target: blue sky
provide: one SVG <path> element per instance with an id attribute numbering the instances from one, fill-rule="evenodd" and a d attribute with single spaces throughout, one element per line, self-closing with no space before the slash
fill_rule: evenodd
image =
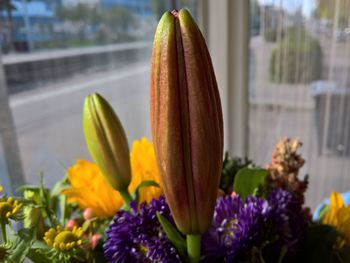
<path id="1" fill-rule="evenodd" d="M 305 16 L 310 16 L 313 10 L 316 6 L 316 0 L 269 0 L 258 0 L 260 4 L 272 4 L 276 6 L 281 6 L 289 11 L 294 11 L 301 7 L 302 7 L 302 11 Z"/>

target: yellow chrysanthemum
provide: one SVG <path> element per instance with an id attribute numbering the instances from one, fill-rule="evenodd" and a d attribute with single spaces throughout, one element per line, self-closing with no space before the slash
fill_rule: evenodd
<path id="1" fill-rule="evenodd" d="M 62 229 L 59 225 L 55 228 L 57 229 L 51 228 L 45 233 L 44 237 L 44 241 L 51 247 L 57 250 L 64 251 L 79 247 L 81 244 L 82 246 L 82 241 L 81 237 L 83 233 L 83 231 L 81 227 L 75 227 L 74 226 L 72 230 L 66 229 Z"/>
<path id="2" fill-rule="evenodd" d="M 0 186 L 0 192 L 4 191 L 3 190 L 3 186 L 1 184 Z"/>
<path id="3" fill-rule="evenodd" d="M 333 192 L 330 197 L 330 202 L 329 209 L 326 214 L 323 220 L 323 223 L 326 224 L 336 227 L 338 231 L 344 235 L 344 243 L 350 245 L 350 205 L 346 206 L 345 207 L 344 202 L 340 193 L 334 192 Z"/>
<path id="4" fill-rule="evenodd" d="M 148 180 L 152 180 L 156 182 L 160 185 L 160 177 L 155 157 L 154 148 L 152 142 L 149 142 L 146 137 L 142 137 L 141 140 L 133 142 L 132 149 L 130 155 L 131 162 L 132 178 L 131 182 L 129 186 L 129 192 L 133 193 L 138 185 L 143 181 Z M 162 193 L 162 188 L 152 186 L 141 189 L 140 194 L 140 202 L 150 202 L 154 198 L 158 198 Z"/>
<path id="5" fill-rule="evenodd" d="M 7 198 L 4 198 L 0 199 L 0 221 L 2 221 L 4 223 L 8 223 L 8 219 L 17 220 L 21 219 L 21 213 L 20 209 L 21 209 L 23 205 L 19 201 L 14 199 L 11 197 Z"/>
<path id="6" fill-rule="evenodd" d="M 69 181 L 72 187 L 63 191 L 62 194 L 67 195 L 69 203 L 77 203 L 82 209 L 91 208 L 95 215 L 100 218 L 106 218 L 114 216 L 116 212 L 122 206 L 123 201 L 119 193 L 110 186 L 103 176 L 96 164 L 83 160 L 76 161 L 78 162 L 67 170 Z M 129 186 L 130 193 L 133 193 L 138 185 L 145 180 L 152 180 L 160 184 L 160 179 L 154 152 L 153 144 L 146 139 L 148 138 L 143 138 L 139 141 L 134 141 L 130 155 L 131 160 L 132 180 Z M 148 202 L 153 198 L 158 198 L 162 193 L 161 188 L 151 186 L 141 189 L 139 202 L 147 201 Z"/>
<path id="7" fill-rule="evenodd" d="M 69 181 L 71 185 L 71 188 L 64 190 L 61 194 L 67 195 L 69 203 L 77 203 L 82 209 L 91 208 L 95 215 L 100 218 L 106 218 L 114 216 L 123 203 L 120 194 L 110 186 L 101 173 L 96 164 L 83 160 L 78 160 L 75 165 L 69 168 L 67 172 Z"/>

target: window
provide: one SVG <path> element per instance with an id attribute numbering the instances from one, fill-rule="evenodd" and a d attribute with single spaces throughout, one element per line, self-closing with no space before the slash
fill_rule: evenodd
<path id="1" fill-rule="evenodd" d="M 87 1 L 75 0 L 42 0 L 22 1 L 6 1 L 11 7 L 0 9 L 0 40 L 2 52 L 2 64 L 6 79 L 6 93 L 0 93 L 0 98 L 4 107 L 9 102 L 9 110 L 6 114 L 11 132 L 18 136 L 12 138 L 12 149 L 18 147 L 25 178 L 28 183 L 37 183 L 39 171 L 43 171 L 47 185 L 50 186 L 65 175 L 65 169 L 79 158 L 90 159 L 84 141 L 81 119 L 84 97 L 90 93 L 97 92 L 108 98 L 124 125 L 130 144 L 143 136 L 150 137 L 149 116 L 149 71 L 153 36 L 158 20 L 164 11 L 176 6 L 188 7 L 196 17 L 197 0 L 174 1 L 152 0 L 133 1 L 119 0 L 91 0 Z M 0 129 L 0 171 L 2 184 L 10 175 L 9 166 L 13 166 L 9 160 L 17 158 L 13 155 L 6 157 L 5 147 L 2 142 L 8 129 Z M 12 184 L 16 184 L 11 174 Z M 4 84 L 0 90 L 5 91 Z"/>
<path id="2" fill-rule="evenodd" d="M 350 87 L 349 76 L 350 62 L 349 58 L 350 44 L 350 2 L 341 0 L 291 1 L 285 1 L 251 0 L 251 35 L 250 40 L 249 115 L 250 119 L 249 126 L 249 156 L 264 166 L 271 160 L 270 153 L 277 141 L 284 137 L 299 137 L 304 144 L 302 154 L 307 161 L 302 173 L 308 171 L 310 175 L 310 187 L 307 201 L 309 205 L 314 206 L 333 190 L 342 191 L 348 190 L 350 182 Z"/>

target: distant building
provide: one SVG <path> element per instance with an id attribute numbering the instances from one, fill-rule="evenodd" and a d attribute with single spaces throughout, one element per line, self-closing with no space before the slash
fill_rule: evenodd
<path id="1" fill-rule="evenodd" d="M 91 7 L 98 5 L 98 2 L 99 4 L 100 0 L 62 0 L 62 4 L 64 7 L 75 6 L 79 4 L 82 4 L 87 5 Z"/>
<path id="2" fill-rule="evenodd" d="M 8 19 L 8 15 L 6 11 L 0 12 L 0 20 L 5 24 L 0 30 L 1 37 L 0 40 L 2 42 L 1 46 L 4 48 L 9 40 L 12 40 L 13 45 L 16 50 L 21 51 L 29 50 L 34 43 L 42 42 L 50 40 L 52 37 L 52 30 L 55 20 L 53 9 L 61 4 L 61 0 L 53 0 L 47 1 L 33 0 L 31 1 L 11 1 L 15 8 L 12 12 L 12 33 L 11 35 L 10 25 Z"/>
<path id="3" fill-rule="evenodd" d="M 101 0 L 100 3 L 101 8 L 106 8 L 115 7 L 117 6 L 126 8 L 130 10 L 130 12 L 137 16 L 142 17 L 152 17 L 153 15 L 152 9 L 151 0 Z"/>

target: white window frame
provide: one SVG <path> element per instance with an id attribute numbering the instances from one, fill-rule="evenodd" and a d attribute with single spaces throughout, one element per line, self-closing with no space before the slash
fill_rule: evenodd
<path id="1" fill-rule="evenodd" d="M 25 183 L 25 182 L 20 155 L 18 147 L 17 137 L 13 119 L 9 103 L 6 80 L 4 70 L 0 52 L 0 177 L 1 181 L 0 182 L 3 186 L 6 193 L 10 194 L 14 194 L 19 187 Z"/>
<path id="2" fill-rule="evenodd" d="M 248 138 L 249 134 L 248 125 L 249 110 L 248 91 L 249 61 L 249 37 L 250 33 L 249 20 L 249 0 L 199 0 L 199 23 L 208 44 L 214 67 L 220 92 L 224 118 L 224 134 L 225 148 L 231 155 L 244 157 L 248 155 Z"/>

